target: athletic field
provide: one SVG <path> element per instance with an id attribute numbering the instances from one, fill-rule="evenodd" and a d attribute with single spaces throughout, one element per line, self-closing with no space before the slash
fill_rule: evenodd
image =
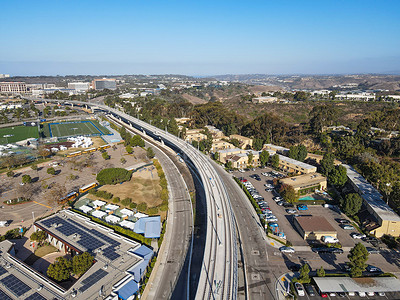
<path id="1" fill-rule="evenodd" d="M 29 138 L 38 138 L 39 136 L 38 130 L 37 126 L 29 127 L 31 126 L 16 126 L 12 127 L 0 128 L 0 144 L 14 143 Z M 4 136 L 9 136 L 7 137 Z"/>
<path id="2" fill-rule="evenodd" d="M 87 121 L 77 121 L 69 122 L 51 123 L 43 124 L 43 132 L 46 137 L 65 137 L 82 135 L 85 136 L 98 136 L 107 134 L 111 133 L 107 129 L 102 126 L 96 121 L 91 121 L 85 120 Z"/>

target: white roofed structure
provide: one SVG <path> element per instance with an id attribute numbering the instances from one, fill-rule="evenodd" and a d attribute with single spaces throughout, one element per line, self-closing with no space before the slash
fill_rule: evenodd
<path id="1" fill-rule="evenodd" d="M 120 221 L 121 219 L 121 218 L 114 215 L 109 215 L 105 217 L 105 220 L 110 223 L 116 223 Z"/>
<path id="2" fill-rule="evenodd" d="M 98 200 L 96 200 L 91 203 L 95 206 L 93 207 L 100 207 L 106 204 L 106 202 L 104 201 Z"/>
<path id="3" fill-rule="evenodd" d="M 139 212 L 135 214 L 134 217 L 138 218 L 139 219 L 144 217 L 148 217 L 148 215 L 147 215 Z"/>
<path id="4" fill-rule="evenodd" d="M 110 210 L 113 211 L 119 208 L 119 206 L 114 204 L 107 204 L 105 207 L 106 210 Z"/>
<path id="5" fill-rule="evenodd" d="M 134 212 L 128 209 L 124 208 L 125 209 L 121 209 L 120 212 L 123 218 L 124 217 L 129 216 L 133 216 L 134 214 Z"/>
<path id="6" fill-rule="evenodd" d="M 93 208 L 86 205 L 84 205 L 78 208 L 85 213 L 87 213 L 93 210 Z"/>
<path id="7" fill-rule="evenodd" d="M 92 215 L 93 216 L 97 218 L 101 218 L 100 219 L 107 215 L 107 213 L 99 210 L 95 210 L 91 213 Z"/>
<path id="8" fill-rule="evenodd" d="M 132 230 L 134 230 L 135 223 L 127 220 L 124 220 L 120 222 L 119 225 L 123 227 L 128 228 Z"/>

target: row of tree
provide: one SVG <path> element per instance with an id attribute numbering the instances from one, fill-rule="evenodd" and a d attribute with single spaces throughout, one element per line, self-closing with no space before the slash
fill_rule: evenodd
<path id="1" fill-rule="evenodd" d="M 47 271 L 47 275 L 51 278 L 59 282 L 69 279 L 72 273 L 78 276 L 82 275 L 88 270 L 89 270 L 93 263 L 95 259 L 87 252 L 83 252 L 82 254 L 76 255 L 70 260 L 64 257 L 58 257 L 55 262 L 48 267 Z"/>

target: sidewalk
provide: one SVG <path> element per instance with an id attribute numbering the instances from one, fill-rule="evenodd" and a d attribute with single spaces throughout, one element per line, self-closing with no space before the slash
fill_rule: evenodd
<path id="1" fill-rule="evenodd" d="M 279 300 L 285 300 L 287 295 L 290 295 L 290 282 L 294 276 L 294 273 L 290 273 L 292 272 L 288 273 L 285 273 L 280 276 L 276 281 L 275 287 L 276 293 L 276 299 Z"/>

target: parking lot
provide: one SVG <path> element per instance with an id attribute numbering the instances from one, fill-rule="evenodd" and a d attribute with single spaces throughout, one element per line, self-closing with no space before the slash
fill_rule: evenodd
<path id="1" fill-rule="evenodd" d="M 360 239 L 354 239 L 349 235 L 353 232 L 357 232 L 357 230 L 346 230 L 340 227 L 339 223 L 335 219 L 347 217 L 345 215 L 330 208 L 326 208 L 321 205 L 308 205 L 308 210 L 304 211 L 296 211 L 300 215 L 311 215 L 324 216 L 327 220 L 337 231 L 338 238 L 343 247 L 344 254 L 320 253 L 314 253 L 311 249 L 306 241 L 302 238 L 293 225 L 293 215 L 286 212 L 284 207 L 277 204 L 273 198 L 279 194 L 273 191 L 269 192 L 265 191 L 265 184 L 272 183 L 273 177 L 261 175 L 263 173 L 273 171 L 269 168 L 258 168 L 253 171 L 251 170 L 243 172 L 236 171 L 232 174 L 237 177 L 242 177 L 248 180 L 255 188 L 267 203 L 271 211 L 276 217 L 280 229 L 284 231 L 287 240 L 292 243 L 295 253 L 282 253 L 277 250 L 272 250 L 270 260 L 276 261 L 277 265 L 285 266 L 288 270 L 295 264 L 300 265 L 307 262 L 314 271 L 321 267 L 332 272 L 343 272 L 343 266 L 348 260 L 347 255 L 349 251 L 356 243 L 361 242 L 367 247 L 375 247 L 371 244 Z M 400 269 L 400 254 L 395 250 L 387 249 L 382 242 L 376 247 L 380 249 L 380 254 L 370 254 L 368 264 L 378 266 L 385 272 L 399 273 Z M 258 174 L 260 181 L 249 176 L 254 174 Z M 352 297 L 353 300 L 358 297 Z"/>

